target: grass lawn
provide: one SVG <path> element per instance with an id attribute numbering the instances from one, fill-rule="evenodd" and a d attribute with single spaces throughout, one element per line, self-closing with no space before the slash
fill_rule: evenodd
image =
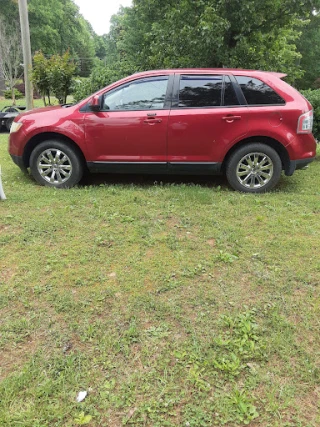
<path id="1" fill-rule="evenodd" d="M 4 97 L 0 97 L 0 110 L 6 106 L 11 106 L 12 104 L 12 100 L 10 99 L 5 99 Z M 34 107 L 35 108 L 43 107 L 44 105 L 43 100 L 41 99 L 33 99 Z M 16 101 L 16 105 L 19 106 L 26 106 L 26 103 L 25 98 L 21 98 L 23 99 L 17 99 Z M 58 101 L 56 98 L 52 97 L 51 100 L 52 105 L 58 105 Z M 67 100 L 68 102 L 72 102 L 72 98 L 70 95 Z"/>
<path id="2" fill-rule="evenodd" d="M 291 178 L 283 176 L 275 192 L 263 195 L 245 195 L 229 190 L 223 178 L 167 179 L 156 177 L 119 177 L 95 176 L 77 188 L 59 191 L 39 186 L 13 164 L 7 152 L 7 134 L 0 134 L 0 158 L 3 185 L 7 200 L 0 203 L 0 426 L 42 427 L 87 425 L 94 427 L 146 426 L 155 427 L 177 426 L 196 427 L 226 426 L 315 427 L 320 425 L 319 407 L 320 397 L 320 258 L 320 157 L 305 171 L 299 171 Z M 88 391 L 87 397 L 79 404 L 75 398 L 80 391 Z"/>

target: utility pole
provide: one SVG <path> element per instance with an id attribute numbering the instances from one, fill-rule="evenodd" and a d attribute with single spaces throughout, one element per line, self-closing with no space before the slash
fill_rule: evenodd
<path id="1" fill-rule="evenodd" d="M 31 55 L 31 51 L 30 36 L 29 25 L 27 4 L 27 0 L 19 0 L 19 9 L 21 30 L 22 44 L 23 53 L 24 69 L 25 90 L 26 102 L 26 106 L 27 110 L 33 109 L 33 89 L 31 79 L 32 60 Z"/>

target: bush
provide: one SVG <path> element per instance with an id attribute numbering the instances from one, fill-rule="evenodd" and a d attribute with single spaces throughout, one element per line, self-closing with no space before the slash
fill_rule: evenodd
<path id="1" fill-rule="evenodd" d="M 5 99 L 12 99 L 12 92 L 9 88 L 9 90 L 4 91 L 4 95 Z M 15 88 L 14 90 L 15 94 L 15 98 L 17 99 L 21 99 L 23 98 L 23 94 L 17 89 Z"/>
<path id="2" fill-rule="evenodd" d="M 35 54 L 33 58 L 33 65 L 32 80 L 36 88 L 42 96 L 45 106 L 46 104 L 46 96 L 50 105 L 50 97 L 52 93 L 58 100 L 60 104 L 64 104 L 72 86 L 72 81 L 76 66 L 72 60 L 68 51 L 67 51 L 62 55 L 54 55 L 48 59 L 44 56 L 41 51 Z"/>
<path id="3" fill-rule="evenodd" d="M 94 69 L 89 78 L 83 79 L 78 79 L 74 89 L 73 95 L 75 101 L 79 101 L 85 98 L 91 94 L 108 85 L 133 73 L 129 67 L 119 67 L 119 69 L 110 69 L 103 66 L 99 66 Z"/>
<path id="4" fill-rule="evenodd" d="M 310 90 L 302 90 L 300 91 L 303 96 L 312 104 L 314 112 L 314 118 L 313 133 L 316 139 L 320 141 L 320 89 L 315 89 L 317 90 L 308 89 Z"/>

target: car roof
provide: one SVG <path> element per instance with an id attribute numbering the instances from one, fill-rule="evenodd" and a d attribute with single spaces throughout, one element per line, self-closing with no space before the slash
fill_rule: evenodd
<path id="1" fill-rule="evenodd" d="M 250 76 L 255 77 L 266 75 L 282 78 L 287 75 L 284 73 L 270 71 L 252 70 L 247 69 L 227 68 L 177 68 L 175 69 L 163 69 L 146 71 L 142 72 L 138 72 L 133 75 L 136 77 L 143 77 L 162 74 L 162 75 L 166 75 L 174 73 L 185 74 L 228 74 Z"/>

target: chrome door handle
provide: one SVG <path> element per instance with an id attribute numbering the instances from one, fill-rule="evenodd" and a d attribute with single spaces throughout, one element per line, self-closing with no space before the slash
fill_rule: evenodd
<path id="1" fill-rule="evenodd" d="M 157 123 L 161 123 L 162 121 L 162 119 L 156 119 L 152 117 L 149 118 L 144 120 L 144 123 L 152 125 Z"/>
<path id="2" fill-rule="evenodd" d="M 229 116 L 225 116 L 221 118 L 227 122 L 227 123 L 231 123 L 236 120 L 241 120 L 242 117 L 240 116 L 235 116 L 231 115 Z"/>

